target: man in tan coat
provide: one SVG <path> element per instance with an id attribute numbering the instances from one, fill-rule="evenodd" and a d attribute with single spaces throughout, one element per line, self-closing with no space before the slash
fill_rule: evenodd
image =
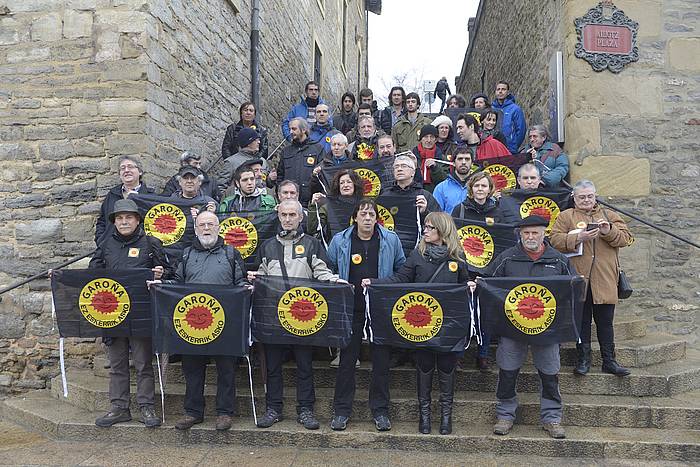
<path id="1" fill-rule="evenodd" d="M 573 187 L 573 196 L 575 207 L 560 213 L 555 222 L 550 238 L 551 245 L 563 253 L 573 254 L 570 260 L 578 272 L 587 278 L 587 290 L 580 331 L 581 343 L 577 345 L 578 361 L 574 373 L 584 375 L 588 373 L 591 363 L 591 323 L 594 318 L 597 326 L 597 335 L 603 361 L 602 371 L 620 376 L 626 376 L 630 374 L 629 370 L 619 365 L 615 359 L 613 320 L 615 306 L 618 300 L 617 287 L 620 267 L 618 257 L 619 248 L 631 245 L 634 239 L 626 224 L 616 212 L 606 209 L 596 201 L 596 193 L 594 184 L 587 180 L 581 180 Z"/>

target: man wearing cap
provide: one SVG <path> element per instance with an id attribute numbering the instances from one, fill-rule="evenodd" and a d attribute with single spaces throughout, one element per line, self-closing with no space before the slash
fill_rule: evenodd
<path id="1" fill-rule="evenodd" d="M 120 159 L 118 163 L 118 170 L 121 183 L 113 187 L 107 194 L 101 205 L 101 210 L 95 226 L 95 242 L 97 246 L 114 232 L 114 224 L 108 221 L 108 217 L 113 210 L 116 201 L 127 198 L 132 193 L 143 194 L 154 193 L 152 189 L 142 182 L 143 170 L 139 160 L 133 156 L 128 156 Z"/>
<path id="2" fill-rule="evenodd" d="M 200 170 L 203 176 L 200 188 L 203 194 L 212 198 L 216 201 L 220 199 L 216 181 L 214 178 L 209 176 L 201 167 L 201 156 L 190 151 L 184 151 L 180 157 L 180 165 L 181 169 L 188 166 L 196 168 Z M 170 196 L 181 188 L 177 178 L 178 174 L 176 174 L 169 179 L 161 193 L 162 196 Z"/>
<path id="3" fill-rule="evenodd" d="M 437 184 L 445 180 L 449 172 L 448 165 L 437 161 L 444 161 L 444 156 L 436 144 L 438 133 L 437 128 L 429 124 L 422 127 L 419 134 L 419 142 L 412 150 L 418 161 L 417 168 L 419 171 L 423 186 L 427 190 L 432 192 Z"/>
<path id="4" fill-rule="evenodd" d="M 392 137 L 394 141 L 397 152 L 410 150 L 418 144 L 421 128 L 430 124 L 431 120 L 429 116 L 421 114 L 419 111 L 421 103 L 419 95 L 413 92 L 406 95 L 406 111 L 396 122 L 392 129 Z"/>
<path id="5" fill-rule="evenodd" d="M 154 409 L 154 374 L 152 364 L 152 341 L 150 337 L 113 337 L 104 339 L 107 346 L 110 370 L 109 395 L 112 408 L 104 415 L 95 420 L 96 426 L 109 427 L 116 423 L 131 421 L 130 404 L 130 384 L 129 351 L 130 347 L 136 372 L 137 386 L 136 400 L 139 406 L 141 416 L 140 420 L 148 427 L 160 426 L 160 419 L 156 415 Z M 119 269 L 150 268 L 153 272 L 155 280 L 170 274 L 170 269 L 161 242 L 155 237 L 147 236 L 140 226 L 141 218 L 135 202 L 129 199 L 121 199 L 116 201 L 108 218 L 115 229 L 113 233 L 102 241 L 89 264 L 89 269 Z"/>
<path id="6" fill-rule="evenodd" d="M 201 187 L 204 177 L 200 170 L 191 166 L 183 166 L 175 177 L 181 189 L 172 194 L 171 197 L 196 201 L 200 203 L 197 211 L 207 210 L 212 212 L 216 211 L 217 205 L 216 201 L 211 197 L 203 193 Z"/>
<path id="7" fill-rule="evenodd" d="M 518 373 L 527 356 L 529 347 L 532 351 L 534 364 L 538 371 L 541 383 L 540 415 L 543 428 L 551 437 L 559 439 L 565 438 L 565 431 L 561 425 L 562 403 L 558 380 L 560 365 L 559 344 L 535 345 L 500 336 L 496 355 L 499 373 L 496 393 L 497 401 L 497 422 L 494 427 L 494 434 L 505 435 L 512 429 L 518 405 L 516 390 Z M 506 250 L 499 255 L 494 262 L 493 277 L 535 277 L 576 274 L 575 268 L 570 264 L 568 258 L 544 242 L 545 232 L 549 222 L 544 218 L 537 216 L 528 216 L 519 223 L 519 244 Z"/>
<path id="8" fill-rule="evenodd" d="M 238 168 L 244 163 L 254 159 L 259 159 L 260 137 L 256 130 L 251 128 L 241 128 L 238 134 L 238 139 L 239 151 L 233 155 L 225 159 L 218 184 L 218 188 L 222 198 L 230 187 L 233 180 L 233 175 Z M 263 168 L 267 169 L 267 161 L 262 158 Z"/>

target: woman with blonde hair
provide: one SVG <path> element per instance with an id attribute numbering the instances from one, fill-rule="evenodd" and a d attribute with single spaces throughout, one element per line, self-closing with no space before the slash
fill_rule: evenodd
<path id="1" fill-rule="evenodd" d="M 418 245 L 398 272 L 388 278 L 380 279 L 362 279 L 363 286 L 382 283 L 453 283 L 466 284 L 469 279 L 464 253 L 459 241 L 455 224 L 451 216 L 442 212 L 431 212 L 425 218 L 423 236 Z M 421 348 L 415 352 L 420 420 L 419 431 L 424 434 L 431 433 L 431 393 L 434 370 L 437 365 L 439 379 L 441 415 L 440 434 L 450 434 L 452 430 L 452 422 L 451 418 L 454 392 L 455 370 L 459 352 L 437 352 Z"/>

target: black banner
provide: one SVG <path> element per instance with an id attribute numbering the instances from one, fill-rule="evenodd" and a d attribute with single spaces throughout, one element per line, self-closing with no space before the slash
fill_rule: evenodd
<path id="1" fill-rule="evenodd" d="M 191 208 L 203 209 L 207 207 L 200 202 L 181 198 L 167 197 L 151 194 L 139 194 L 129 196 L 137 205 L 142 217 L 143 226 L 146 233 L 159 239 L 162 243 L 166 254 L 173 265 L 179 263 L 183 250 L 191 244 L 195 237 L 193 220 L 191 214 Z"/>
<path id="2" fill-rule="evenodd" d="M 51 285 L 56 318 L 60 337 L 151 337 L 150 300 L 145 280 L 153 280 L 153 271 L 139 268 L 118 270 L 105 269 L 67 270 L 56 270 L 52 272 Z"/>
<path id="3" fill-rule="evenodd" d="M 334 235 L 350 226 L 352 220 L 352 216 L 355 206 L 355 201 L 351 202 L 347 200 L 329 196 L 327 199 L 326 210 L 327 216 L 327 220 L 331 235 Z M 330 243 L 331 237 L 324 240 L 328 243 Z"/>
<path id="4" fill-rule="evenodd" d="M 565 189 L 549 190 L 528 190 L 516 189 L 508 196 L 503 196 L 500 201 L 500 205 L 507 222 L 515 224 L 524 218 L 532 215 L 536 215 L 549 220 L 549 225 L 546 232 L 548 236 L 556 219 L 560 212 L 570 207 L 570 191 Z"/>
<path id="5" fill-rule="evenodd" d="M 514 226 L 509 224 L 489 223 L 473 220 L 454 218 L 459 240 L 464 250 L 469 270 L 474 272 L 478 275 L 491 275 L 487 272 L 493 267 L 492 263 L 501 252 L 517 244 Z"/>
<path id="6" fill-rule="evenodd" d="M 321 171 L 320 180 L 325 188 L 325 191 L 330 190 L 331 183 L 335 175 L 339 170 L 352 169 L 359 175 L 363 182 L 364 188 L 364 196 L 374 197 L 378 196 L 382 189 L 389 186 L 393 183 L 393 174 L 392 169 L 387 167 L 382 159 L 373 159 L 365 161 L 351 161 L 344 164 L 328 167 L 324 167 Z"/>
<path id="7" fill-rule="evenodd" d="M 470 335 L 471 323 L 471 314 L 468 306 L 469 294 L 467 285 L 453 284 L 412 283 L 408 284 L 373 284 L 368 287 L 369 299 L 369 317 L 370 339 L 374 344 L 408 348 L 426 348 L 441 352 L 462 351 Z"/>
<path id="8" fill-rule="evenodd" d="M 491 336 L 503 336 L 537 345 L 541 345 L 577 341 L 579 337 L 579 326 L 585 294 L 585 282 L 581 276 L 551 276 L 540 277 L 477 278 L 478 296 L 481 320 L 490 331 Z"/>
<path id="9" fill-rule="evenodd" d="M 256 279 L 253 305 L 252 333 L 256 340 L 268 344 L 306 345 L 343 348 L 349 344 L 351 336 L 354 298 L 350 285 L 321 282 L 297 278 L 291 278 L 287 281 L 277 276 L 264 276 Z"/>
<path id="10" fill-rule="evenodd" d="M 202 284 L 162 284 L 151 287 L 153 325 L 153 343 L 155 352 L 168 354 L 244 356 L 248 354 L 251 291 L 244 287 Z"/>
<path id="11" fill-rule="evenodd" d="M 259 268 L 260 260 L 258 255 L 259 247 L 268 239 L 274 237 L 279 230 L 279 225 L 277 211 L 240 211 L 242 212 L 218 213 L 220 221 L 219 235 L 224 239 L 224 243 L 237 249 L 243 258 L 247 269 L 251 270 Z"/>
<path id="12" fill-rule="evenodd" d="M 481 161 L 480 163 L 483 167 L 482 170 L 490 175 L 494 182 L 497 191 L 511 191 L 517 188 L 517 174 L 520 167 L 531 160 L 530 154 L 524 153 L 520 153 Z"/>

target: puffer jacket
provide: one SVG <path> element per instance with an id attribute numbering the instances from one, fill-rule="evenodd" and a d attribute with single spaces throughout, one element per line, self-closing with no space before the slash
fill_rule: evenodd
<path id="1" fill-rule="evenodd" d="M 323 248 L 319 240 L 302 233 L 297 233 L 293 238 L 283 238 L 278 235 L 268 240 L 261 246 L 260 253 L 261 263 L 257 274 L 262 275 L 283 276 L 280 261 L 283 260 L 289 277 L 312 279 L 323 281 L 335 281 L 339 278 L 329 267 Z"/>
<path id="2" fill-rule="evenodd" d="M 191 246 L 185 249 L 173 279 L 165 282 L 180 283 L 196 283 L 226 285 L 232 284 L 239 286 L 248 285 L 246 267 L 240 254 L 233 246 L 225 245 L 223 239 L 219 237 L 215 245 L 208 249 L 203 247 L 196 237 Z"/>
<path id="3" fill-rule="evenodd" d="M 289 124 L 292 119 L 298 117 L 305 119 L 307 119 L 308 115 L 308 106 L 304 96 L 302 96 L 299 103 L 293 105 L 287 115 L 283 121 L 281 126 L 283 135 L 286 140 L 291 142 L 292 140 L 291 133 L 289 128 Z M 326 103 L 323 98 L 319 97 L 318 104 L 324 104 Z"/>
<path id="4" fill-rule="evenodd" d="M 473 198 L 466 197 L 463 202 L 455 206 L 451 214 L 453 217 L 463 219 L 480 221 L 484 222 L 488 218 L 492 218 L 497 223 L 503 222 L 503 215 L 498 202 L 495 198 L 491 197 L 488 198 L 483 205 L 476 203 Z"/>

